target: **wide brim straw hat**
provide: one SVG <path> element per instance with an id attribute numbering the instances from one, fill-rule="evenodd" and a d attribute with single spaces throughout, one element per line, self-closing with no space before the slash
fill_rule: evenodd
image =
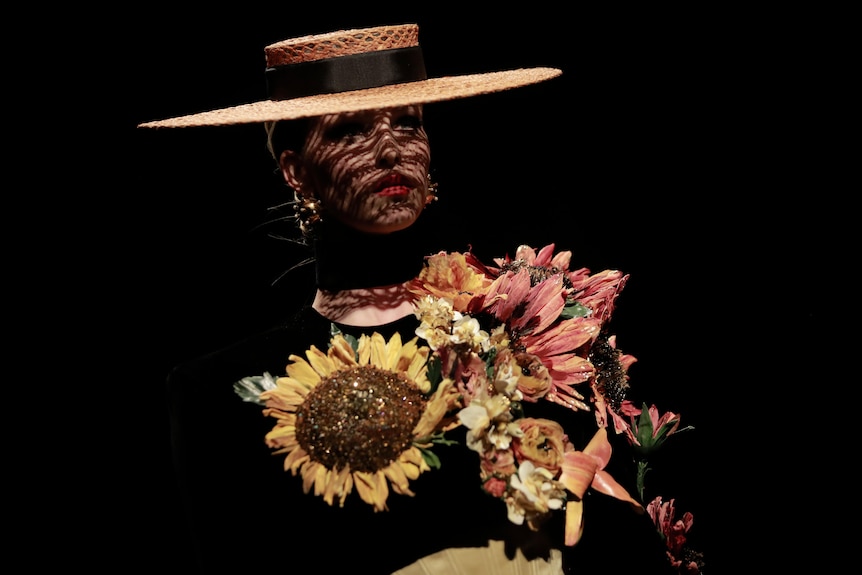
<path id="1" fill-rule="evenodd" d="M 561 70 L 547 67 L 526 68 L 461 75 L 428 78 L 418 40 L 418 24 L 401 24 L 339 31 L 285 40 L 265 47 L 267 91 L 267 99 L 241 105 L 139 124 L 142 128 L 172 128 L 259 123 L 444 101 L 507 90 L 545 81 L 561 75 Z"/>

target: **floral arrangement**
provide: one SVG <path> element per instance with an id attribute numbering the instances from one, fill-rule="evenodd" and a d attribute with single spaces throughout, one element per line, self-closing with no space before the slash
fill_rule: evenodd
<path id="1" fill-rule="evenodd" d="M 685 536 L 694 521 L 689 512 L 676 519 L 673 499 L 665 503 L 659 496 L 644 506 L 644 486 L 649 456 L 671 436 L 682 431 L 678 413 L 659 414 L 655 406 L 637 408 L 627 399 L 628 369 L 636 359 L 620 351 L 607 325 L 628 276 L 612 269 L 594 275 L 586 268 L 570 270 L 571 251 L 555 252 L 553 243 L 539 250 L 520 245 L 513 258 L 499 258 L 486 266 L 473 253 L 443 252 L 428 257 L 422 272 L 408 287 L 415 296 L 416 337 L 405 344 L 397 334 L 387 342 L 378 334 L 356 338 L 335 332 L 326 353 L 313 347 L 303 357 L 291 356 L 286 375 L 276 380 L 267 374 L 238 381 L 236 389 L 245 399 L 265 406 L 264 413 L 277 421 L 265 440 L 278 454 L 285 454 L 285 469 L 302 476 L 304 490 L 341 505 L 353 489 L 378 511 L 385 510 L 389 490 L 412 496 L 408 481 L 441 464 L 432 450 L 436 443 L 448 443 L 445 432 L 459 425 L 466 428 L 467 447 L 477 453 L 483 490 L 505 502 L 509 521 L 537 530 L 553 512 L 565 512 L 565 545 L 577 545 L 584 530 L 583 497 L 591 489 L 629 503 L 635 511 L 648 513 L 666 542 L 669 560 L 682 573 L 701 573 L 702 557 L 687 548 Z M 524 405 L 547 400 L 574 411 L 593 412 L 597 430 L 582 451 L 576 448 L 559 421 L 525 416 Z M 605 470 L 612 454 L 608 428 L 626 437 L 637 459 L 637 495 L 632 495 Z M 387 430 L 386 442 L 372 440 L 382 427 Z M 328 433 L 313 435 L 311 430 L 326 429 Z"/>

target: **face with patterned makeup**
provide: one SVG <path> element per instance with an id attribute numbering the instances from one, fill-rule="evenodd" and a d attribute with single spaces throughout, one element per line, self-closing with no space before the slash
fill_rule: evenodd
<path id="1" fill-rule="evenodd" d="M 414 223 L 424 208 L 429 185 L 427 177 L 430 161 L 430 148 L 428 138 L 423 126 L 421 105 L 321 116 L 312 120 L 301 154 L 288 150 L 280 155 L 281 170 L 288 184 L 304 196 L 319 198 L 326 217 L 334 217 L 346 225 L 367 233 L 388 233 L 405 229 Z"/>

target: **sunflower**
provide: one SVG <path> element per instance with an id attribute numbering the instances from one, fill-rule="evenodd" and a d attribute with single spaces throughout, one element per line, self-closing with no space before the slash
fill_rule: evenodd
<path id="1" fill-rule="evenodd" d="M 454 417 L 446 418 L 457 402 L 457 393 L 451 380 L 444 379 L 433 389 L 427 375 L 429 348 L 417 345 L 418 337 L 404 344 L 397 333 L 388 342 L 379 333 L 357 339 L 356 348 L 341 334 L 334 335 L 326 353 L 311 345 L 304 358 L 291 354 L 286 376 L 276 379 L 276 387 L 260 393 L 260 400 L 265 402 L 264 414 L 276 419 L 276 424 L 266 436 L 267 445 L 285 456 L 284 469 L 302 477 L 304 492 L 320 496 L 331 506 L 337 498 L 340 507 L 355 487 L 361 499 L 379 511 L 385 510 L 390 488 L 398 494 L 413 496 L 408 483 L 438 464 L 430 447 L 442 440 L 442 433 L 456 425 Z"/>

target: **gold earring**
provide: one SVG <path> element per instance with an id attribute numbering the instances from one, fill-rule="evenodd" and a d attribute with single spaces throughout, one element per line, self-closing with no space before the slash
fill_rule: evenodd
<path id="1" fill-rule="evenodd" d="M 303 235 L 307 237 L 313 235 L 316 225 L 322 221 L 320 213 L 321 206 L 317 198 L 309 197 L 303 195 L 298 191 L 294 191 L 295 198 L 294 207 L 296 219 L 300 230 Z"/>
<path id="2" fill-rule="evenodd" d="M 425 198 L 425 204 L 426 206 L 437 200 L 438 200 L 437 194 L 437 190 L 438 184 L 432 181 L 431 173 L 427 174 L 428 186 L 428 192 Z"/>

